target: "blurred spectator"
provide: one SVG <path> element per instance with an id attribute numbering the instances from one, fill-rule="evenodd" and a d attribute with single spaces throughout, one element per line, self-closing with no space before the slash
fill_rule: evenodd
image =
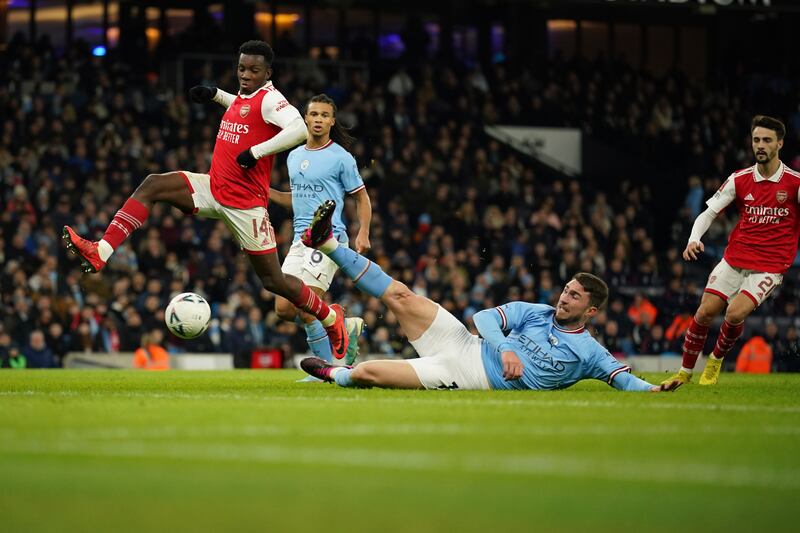
<path id="1" fill-rule="evenodd" d="M 754 335 L 743 345 L 736 360 L 735 368 L 736 372 L 761 374 L 770 373 L 773 357 L 773 350 L 761 335 Z"/>
<path id="2" fill-rule="evenodd" d="M 58 322 L 54 322 L 49 325 L 45 337 L 45 341 L 48 347 L 52 350 L 53 354 L 56 358 L 57 365 L 63 367 L 64 363 L 64 359 L 69 350 L 70 340 L 69 335 L 65 334 L 62 324 Z"/>
<path id="3" fill-rule="evenodd" d="M 616 321 L 611 319 L 606 322 L 604 330 L 597 335 L 597 339 L 610 353 L 616 357 L 624 357 L 633 353 L 632 345 L 629 338 L 620 335 L 619 328 Z"/>
<path id="4" fill-rule="evenodd" d="M 162 345 L 163 341 L 163 332 L 159 329 L 154 329 L 142 336 L 141 346 L 135 350 L 133 360 L 133 367 L 138 369 L 151 370 L 168 370 L 170 367 L 169 354 Z"/>
<path id="5" fill-rule="evenodd" d="M 689 216 L 694 220 L 704 209 L 705 193 L 699 176 L 693 175 L 689 177 L 689 188 L 685 200 L 685 205 L 689 210 Z"/>
<path id="6" fill-rule="evenodd" d="M 52 351 L 46 346 L 44 333 L 40 330 L 35 330 L 30 333 L 28 345 L 23 348 L 22 353 L 26 360 L 26 366 L 29 368 L 54 368 L 58 366 Z"/>
<path id="7" fill-rule="evenodd" d="M 18 348 L 12 343 L 11 338 L 6 332 L 0 332 L 0 368 L 26 368 L 26 357 L 20 353 Z"/>
<path id="8" fill-rule="evenodd" d="M 121 345 L 121 337 L 117 328 L 116 322 L 112 316 L 106 316 L 100 329 L 95 348 L 96 350 L 109 353 L 115 353 L 120 351 Z"/>
<path id="9" fill-rule="evenodd" d="M 657 308 L 645 297 L 643 293 L 638 292 L 628 308 L 627 314 L 633 324 L 637 326 L 644 326 L 648 328 L 652 327 L 656 320 L 658 313 Z"/>
<path id="10" fill-rule="evenodd" d="M 254 343 L 252 335 L 249 330 L 247 319 L 243 316 L 239 316 L 234 319 L 232 328 L 230 332 L 227 336 L 228 340 L 227 344 L 230 352 L 233 356 L 234 368 L 249 368 L 251 364 L 252 350 L 256 347 Z"/>
<path id="11" fill-rule="evenodd" d="M 800 372 L 800 338 L 797 327 L 793 326 L 789 326 L 786 331 L 785 338 L 778 341 L 777 346 L 773 346 L 773 359 L 774 369 L 779 372 Z"/>
<path id="12" fill-rule="evenodd" d="M 661 355 L 671 351 L 669 341 L 665 338 L 663 325 L 658 324 L 654 324 L 651 329 L 645 331 L 640 344 L 636 353 L 643 354 Z"/>

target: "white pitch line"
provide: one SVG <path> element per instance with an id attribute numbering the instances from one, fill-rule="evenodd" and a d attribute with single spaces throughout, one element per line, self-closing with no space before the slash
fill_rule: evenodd
<path id="1" fill-rule="evenodd" d="M 685 484 L 768 489 L 795 490 L 800 489 L 800 470 L 784 467 L 777 469 L 725 464 L 692 463 L 686 461 L 666 462 L 625 459 L 598 459 L 551 454 L 492 454 L 384 451 L 362 448 L 328 449 L 322 454 L 318 448 L 268 445 L 214 445 L 191 443 L 167 443 L 133 442 L 98 445 L 76 442 L 51 442 L 32 441 L 11 446 L 3 443 L 0 449 L 5 453 L 121 458 L 139 458 L 151 461 L 155 458 L 182 460 L 204 460 L 314 466 L 328 470 L 337 467 L 353 467 L 382 470 L 410 470 L 428 472 L 462 472 L 478 474 L 521 476 L 548 476 L 573 479 L 600 479 L 612 481 Z"/>
<path id="2" fill-rule="evenodd" d="M 603 400 L 555 400 L 542 398 L 549 393 L 544 391 L 512 393 L 507 394 L 529 395 L 526 399 L 517 398 L 506 400 L 494 398 L 472 398 L 458 397 L 459 392 L 447 391 L 416 392 L 420 395 L 452 395 L 452 397 L 439 399 L 405 396 L 396 398 L 360 396 L 329 396 L 324 398 L 324 402 L 353 402 L 392 403 L 451 406 L 456 405 L 480 406 L 485 405 L 498 406 L 557 407 L 629 409 L 726 411 L 741 412 L 762 412 L 792 414 L 800 414 L 800 406 L 774 405 L 692 403 L 663 402 L 655 398 L 642 403 L 626 403 Z M 108 397 L 133 398 L 207 400 L 211 399 L 245 401 L 251 402 L 258 401 L 305 401 L 320 402 L 323 398 L 318 396 L 286 395 L 285 396 L 229 393 L 142 392 L 101 392 L 65 391 L 0 391 L 0 396 L 12 397 L 16 396 L 29 397 L 34 396 L 57 397 Z"/>

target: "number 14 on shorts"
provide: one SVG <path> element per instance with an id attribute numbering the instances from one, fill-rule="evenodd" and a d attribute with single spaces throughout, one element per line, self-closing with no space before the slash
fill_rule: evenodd
<path id="1" fill-rule="evenodd" d="M 256 239 L 263 238 L 262 245 L 266 245 L 275 242 L 274 231 L 266 214 L 260 221 L 256 218 L 252 218 L 252 223 L 253 237 Z"/>

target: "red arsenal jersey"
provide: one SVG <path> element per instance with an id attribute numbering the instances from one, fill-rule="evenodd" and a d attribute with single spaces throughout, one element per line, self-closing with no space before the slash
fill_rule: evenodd
<path id="1" fill-rule="evenodd" d="M 724 258 L 731 266 L 769 273 L 784 273 L 794 261 L 800 236 L 800 218 L 798 211 L 800 196 L 800 174 L 782 164 L 776 173 L 769 177 L 761 176 L 755 165 L 732 174 L 707 204 L 717 214 L 734 201 L 741 217 L 730 235 Z"/>
<path id="2" fill-rule="evenodd" d="M 237 95 L 223 116 L 216 139 L 209 173 L 212 194 L 224 206 L 243 209 L 261 206 L 267 207 L 271 172 L 275 155 L 263 156 L 252 169 L 242 169 L 236 161 L 237 156 L 244 150 L 268 140 L 281 131 L 281 117 L 289 113 L 281 113 L 285 109 L 290 110 L 294 109 L 274 87 L 271 81 L 250 95 Z"/>

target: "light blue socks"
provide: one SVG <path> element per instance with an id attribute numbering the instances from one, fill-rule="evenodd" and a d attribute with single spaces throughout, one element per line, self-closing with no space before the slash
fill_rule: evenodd
<path id="1" fill-rule="evenodd" d="M 326 254 L 335 262 L 348 277 L 354 281 L 357 288 L 373 297 L 380 298 L 392 282 L 392 278 L 385 273 L 378 265 L 346 246 L 341 245 Z"/>
<path id="2" fill-rule="evenodd" d="M 332 351 L 329 338 L 326 331 L 319 320 L 315 320 L 314 322 L 303 325 L 307 334 L 307 343 L 312 353 L 328 362 L 332 362 Z"/>

